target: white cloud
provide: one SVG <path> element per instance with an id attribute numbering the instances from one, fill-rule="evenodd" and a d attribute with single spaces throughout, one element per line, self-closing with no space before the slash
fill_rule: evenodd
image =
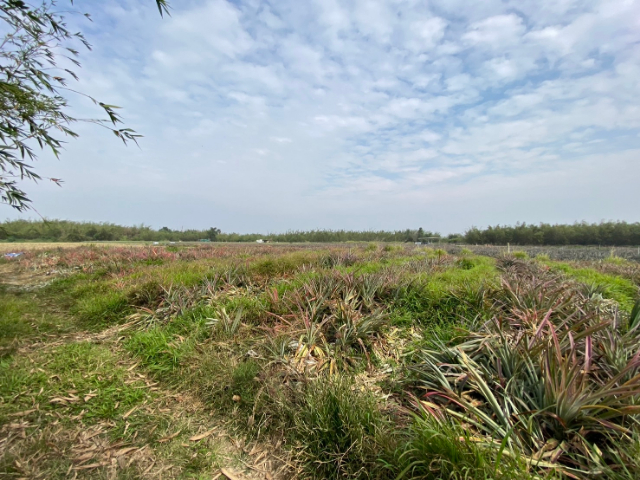
<path id="1" fill-rule="evenodd" d="M 430 18 L 416 20 L 410 23 L 408 30 L 411 34 L 404 45 L 415 52 L 422 52 L 429 51 L 437 46 L 444 36 L 446 27 L 448 22 L 440 17 L 432 17 Z"/>
<path id="2" fill-rule="evenodd" d="M 241 0 L 192 0 L 175 4 L 171 16 L 161 20 L 155 11 L 134 2 L 92 3 L 94 23 L 86 27 L 96 51 L 84 56 L 81 89 L 122 107 L 127 124 L 144 134 L 140 149 L 125 149 L 97 131 L 80 126 L 81 139 L 68 145 L 62 162 L 40 162 L 43 173 L 66 179 L 65 189 L 36 188 L 36 205 L 43 215 L 134 223 L 218 225 L 225 230 L 278 230 L 315 227 L 400 228 L 419 223 L 437 230 L 459 230 L 469 225 L 523 220 L 600 219 L 603 209 L 579 210 L 580 202 L 613 172 L 633 171 L 631 153 L 640 149 L 640 100 L 637 95 L 640 72 L 640 1 L 636 0 L 487 0 L 479 3 L 462 0 L 316 0 L 312 2 Z M 610 208 L 607 218 L 634 218 L 627 206 L 640 202 L 638 189 L 615 189 L 609 185 L 592 195 Z M 90 118 L 96 114 L 88 101 L 71 99 L 78 116 Z M 554 201 L 577 208 L 573 217 L 568 209 L 549 219 Z M 111 190 L 119 192 L 107 208 L 103 206 Z M 535 198 L 536 191 L 544 191 L 544 203 Z M 430 209 L 434 204 L 443 213 L 436 215 Z M 421 218 L 441 223 L 428 226 Z"/>
<path id="3" fill-rule="evenodd" d="M 505 15 L 496 15 L 471 24 L 467 32 L 462 37 L 463 42 L 469 45 L 479 44 L 481 46 L 487 46 L 496 49 L 505 49 L 518 43 L 522 35 L 526 29 L 523 23 L 522 18 L 514 14 L 509 14 Z"/>

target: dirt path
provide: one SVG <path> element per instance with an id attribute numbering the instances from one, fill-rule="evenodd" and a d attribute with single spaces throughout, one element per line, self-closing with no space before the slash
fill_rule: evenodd
<path id="1" fill-rule="evenodd" d="M 112 327 L 100 332 L 78 332 L 22 343 L 0 371 L 0 383 L 8 384 L 0 388 L 0 478 L 103 478 L 107 479 L 130 478 L 168 479 L 177 478 L 227 478 L 233 480 L 283 479 L 292 477 L 292 471 L 287 462 L 275 456 L 278 447 L 248 444 L 228 433 L 222 422 L 197 399 L 185 392 L 177 391 L 153 381 L 121 345 L 124 333 L 135 325 L 131 323 Z M 0 277 L 5 284 L 20 288 L 29 287 L 37 277 L 22 276 L 11 264 L 0 265 Z M 81 357 L 74 366 L 75 351 L 87 352 L 87 367 L 82 363 L 86 359 Z"/>

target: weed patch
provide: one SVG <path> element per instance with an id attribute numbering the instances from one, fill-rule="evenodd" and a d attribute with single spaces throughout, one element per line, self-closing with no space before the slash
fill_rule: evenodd
<path id="1" fill-rule="evenodd" d="M 603 273 L 591 268 L 577 268 L 567 264 L 559 263 L 552 266 L 552 270 L 561 272 L 579 282 L 584 284 L 602 294 L 603 297 L 614 300 L 625 310 L 630 311 L 639 294 L 638 287 L 630 280 L 614 275 Z"/>
<path id="2" fill-rule="evenodd" d="M 382 466 L 380 455 L 393 449 L 394 442 L 390 419 L 382 413 L 379 404 L 373 396 L 365 392 L 358 391 L 354 385 L 345 379 L 319 380 L 308 385 L 301 405 L 297 406 L 293 428 L 289 435 L 294 441 L 308 478 L 329 479 L 350 478 L 354 479 L 369 478 L 384 478 L 386 473 Z"/>

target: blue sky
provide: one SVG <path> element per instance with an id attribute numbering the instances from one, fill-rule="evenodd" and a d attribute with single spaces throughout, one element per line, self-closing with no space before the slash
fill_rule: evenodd
<path id="1" fill-rule="evenodd" d="M 106 102 L 119 105 L 128 125 L 144 135 L 139 147 L 123 147 L 111 135 L 87 124 L 77 126 L 82 138 L 69 143 L 60 162 L 43 155 L 38 165 L 43 174 L 66 180 L 63 189 L 43 183 L 31 189 L 36 209 L 46 217 L 187 228 L 216 226 L 225 231 L 275 231 L 316 228 L 391 229 L 420 227 L 445 233 L 496 223 L 597 221 L 607 219 L 638 221 L 640 162 L 640 1 L 587 1 L 337 0 L 281 1 L 172 0 L 172 15 L 161 20 L 152 0 L 121 1 L 77 3 L 93 14 L 93 24 L 73 17 L 95 48 L 84 54 L 79 88 Z M 88 118 L 97 115 L 88 102 L 71 97 L 74 113 Z"/>

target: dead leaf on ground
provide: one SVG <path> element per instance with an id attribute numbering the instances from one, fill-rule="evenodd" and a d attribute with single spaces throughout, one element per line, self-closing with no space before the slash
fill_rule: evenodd
<path id="1" fill-rule="evenodd" d="M 10 414 L 6 415 L 9 417 L 18 417 L 25 416 L 36 411 L 35 407 L 34 409 L 31 409 L 23 411 Z"/>
<path id="2" fill-rule="evenodd" d="M 124 414 L 122 418 L 125 419 L 129 417 L 138 407 L 135 407 L 133 408 Z"/>
<path id="3" fill-rule="evenodd" d="M 164 443 L 169 441 L 177 436 L 182 432 L 180 431 L 178 431 L 170 435 L 163 437 L 156 441 L 159 443 Z"/>
<path id="4" fill-rule="evenodd" d="M 223 468 L 222 467 L 221 472 L 221 473 L 230 480 L 243 480 L 244 477 L 239 476 L 238 474 L 234 473 L 227 469 Z"/>
<path id="5" fill-rule="evenodd" d="M 107 465 L 111 462 L 100 462 L 98 463 L 94 463 L 92 464 L 73 467 L 73 470 L 81 470 L 92 469 L 102 467 Z"/>
<path id="6" fill-rule="evenodd" d="M 124 455 L 133 451 L 139 450 L 139 448 L 137 447 L 128 447 L 117 451 L 114 454 L 115 457 L 118 457 Z"/>
<path id="7" fill-rule="evenodd" d="M 208 431 L 201 434 L 196 435 L 189 438 L 189 440 L 194 441 L 198 441 L 210 436 L 211 435 L 216 431 L 215 427 L 214 429 Z"/>

